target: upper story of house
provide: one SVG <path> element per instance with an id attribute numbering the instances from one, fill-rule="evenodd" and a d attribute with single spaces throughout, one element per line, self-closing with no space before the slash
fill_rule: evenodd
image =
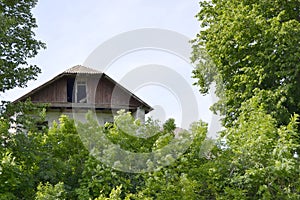
<path id="1" fill-rule="evenodd" d="M 147 103 L 142 100 L 108 76 L 106 74 L 94 69 L 79 65 L 77 65 L 65 71 L 16 100 L 14 101 L 24 101 L 29 97 L 33 103 L 46 103 L 49 105 L 49 109 L 58 109 L 63 110 L 77 108 L 85 109 L 92 108 L 96 110 L 108 110 L 108 111 L 124 109 L 133 113 L 140 109 L 147 113 L 153 109 Z"/>

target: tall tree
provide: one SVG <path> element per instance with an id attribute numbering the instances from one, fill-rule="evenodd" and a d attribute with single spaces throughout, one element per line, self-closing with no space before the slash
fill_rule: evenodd
<path id="1" fill-rule="evenodd" d="M 242 103 L 256 95 L 260 97 L 261 102 L 267 111 L 277 120 L 279 125 L 288 123 L 292 113 L 300 113 L 300 37 L 300 0 L 294 0 L 287 1 L 277 0 L 266 0 L 262 1 L 250 0 L 238 1 L 240 0 L 213 0 L 211 1 L 205 1 L 200 3 L 201 9 L 197 16 L 201 24 L 202 29 L 193 42 L 193 61 L 198 64 L 198 68 L 194 72 L 194 76 L 198 79 L 198 83 L 201 87 L 201 91 L 205 93 L 210 83 L 214 80 L 219 80 L 217 87 L 218 94 L 221 98 L 214 108 L 219 111 L 225 116 L 224 120 L 225 126 L 232 126 L 240 114 L 240 107 Z M 209 62 L 205 62 L 206 58 L 210 58 Z"/>
<path id="2" fill-rule="evenodd" d="M 36 4 L 38 0 L 0 0 L 0 92 L 4 92 L 15 87 L 26 87 L 26 84 L 29 80 L 36 79 L 38 73 L 40 73 L 40 69 L 35 65 L 28 64 L 28 59 L 35 57 L 40 49 L 45 48 L 45 44 L 35 39 L 33 29 L 37 27 L 36 21 L 31 12 L 31 11 Z"/>

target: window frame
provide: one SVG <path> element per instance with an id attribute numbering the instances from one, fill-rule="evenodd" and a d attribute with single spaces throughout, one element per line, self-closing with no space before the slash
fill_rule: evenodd
<path id="1" fill-rule="evenodd" d="M 76 80 L 75 95 L 75 102 L 78 103 L 87 103 L 87 80 L 85 79 L 79 79 L 81 80 Z M 79 100 L 78 99 L 78 90 L 79 92 L 78 87 L 81 86 L 85 86 L 85 98 L 83 98 Z"/>

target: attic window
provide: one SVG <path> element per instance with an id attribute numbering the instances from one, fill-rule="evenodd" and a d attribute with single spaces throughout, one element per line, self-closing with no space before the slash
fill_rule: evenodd
<path id="1" fill-rule="evenodd" d="M 73 90 L 74 86 L 75 78 L 69 78 L 67 81 L 67 102 L 73 102 Z"/>
<path id="2" fill-rule="evenodd" d="M 76 86 L 76 102 L 79 103 L 87 103 L 87 99 L 86 82 L 84 81 L 77 81 Z"/>

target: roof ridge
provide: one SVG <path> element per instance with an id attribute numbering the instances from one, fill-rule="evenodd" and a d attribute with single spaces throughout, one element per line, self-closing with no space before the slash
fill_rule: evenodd
<path id="1" fill-rule="evenodd" d="M 81 65 L 76 65 L 68 69 L 63 72 L 65 74 L 102 74 L 102 72 L 93 68 Z"/>

